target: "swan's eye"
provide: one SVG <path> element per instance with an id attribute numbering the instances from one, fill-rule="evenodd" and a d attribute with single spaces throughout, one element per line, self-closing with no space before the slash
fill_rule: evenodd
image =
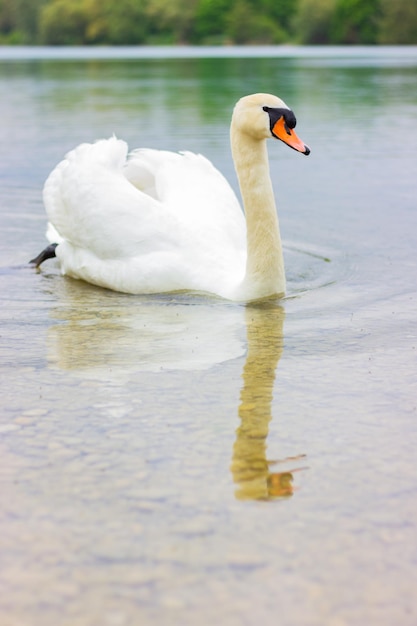
<path id="1" fill-rule="evenodd" d="M 266 105 L 262 107 L 264 111 L 268 113 L 270 119 L 270 123 L 271 131 L 279 119 L 283 119 L 284 125 L 285 130 L 288 135 L 291 135 L 291 130 L 295 128 L 296 124 L 296 118 L 292 110 L 282 107 L 270 107 Z"/>

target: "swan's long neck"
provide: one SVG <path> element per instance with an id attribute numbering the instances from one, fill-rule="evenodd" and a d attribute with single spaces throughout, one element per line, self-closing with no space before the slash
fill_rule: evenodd
<path id="1" fill-rule="evenodd" d="M 255 299 L 277 294 L 285 294 L 285 278 L 283 254 L 279 226 L 269 168 L 266 140 L 257 140 L 235 128 L 232 122 L 231 131 L 231 143 L 233 156 L 243 201 L 247 226 L 247 261 L 245 278 L 242 285 L 242 292 L 245 299 Z"/>

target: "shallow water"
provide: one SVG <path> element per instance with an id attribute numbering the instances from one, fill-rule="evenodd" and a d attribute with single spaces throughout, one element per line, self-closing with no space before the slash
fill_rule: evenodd
<path id="1" fill-rule="evenodd" d="M 209 58 L 182 48 L 170 58 L 148 51 L 103 51 L 27 50 L 2 48 L 0 58 L 0 186 L 1 407 L 0 624 L 7 626 L 127 626 L 141 624 L 280 624 L 287 626 L 415 625 L 417 498 L 415 455 L 417 440 L 416 412 L 417 49 L 289 49 L 225 51 L 225 58 Z M 313 148 L 309 159 L 272 142 L 269 151 L 285 246 L 289 293 L 285 300 L 245 306 L 194 294 L 136 297 L 116 294 L 61 277 L 54 261 L 37 273 L 25 263 L 45 245 L 41 188 L 49 171 L 75 144 L 115 133 L 135 145 L 202 151 L 236 184 L 227 142 L 231 107 L 242 94 L 257 91 L 275 92 L 297 112 L 299 136 Z"/>

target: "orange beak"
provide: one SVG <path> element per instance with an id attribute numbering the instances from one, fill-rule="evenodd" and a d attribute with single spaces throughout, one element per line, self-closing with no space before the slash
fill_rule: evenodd
<path id="1" fill-rule="evenodd" d="M 272 128 L 272 134 L 295 150 L 300 152 L 306 155 L 310 154 L 310 150 L 308 146 L 304 144 L 301 140 L 297 135 L 294 130 L 289 128 L 282 116 L 275 124 Z"/>

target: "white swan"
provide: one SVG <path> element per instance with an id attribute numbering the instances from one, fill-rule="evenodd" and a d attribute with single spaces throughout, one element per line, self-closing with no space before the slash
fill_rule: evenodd
<path id="1" fill-rule="evenodd" d="M 169 292 L 187 290 L 207 292 L 232 300 L 254 300 L 286 292 L 281 240 L 271 181 L 265 140 L 273 136 L 306 155 L 311 151 L 294 133 L 295 115 L 284 102 L 276 96 L 258 93 L 240 99 L 234 109 L 231 124 L 231 147 L 244 205 L 246 221 L 234 192 L 222 175 L 205 157 L 188 152 L 180 153 L 146 149 L 136 150 L 129 155 L 126 143 L 115 138 L 77 146 L 50 174 L 44 186 L 44 202 L 49 221 L 47 237 L 53 244 L 31 262 L 37 266 L 50 256 L 58 256 L 63 273 L 112 290 L 137 294 Z"/>

